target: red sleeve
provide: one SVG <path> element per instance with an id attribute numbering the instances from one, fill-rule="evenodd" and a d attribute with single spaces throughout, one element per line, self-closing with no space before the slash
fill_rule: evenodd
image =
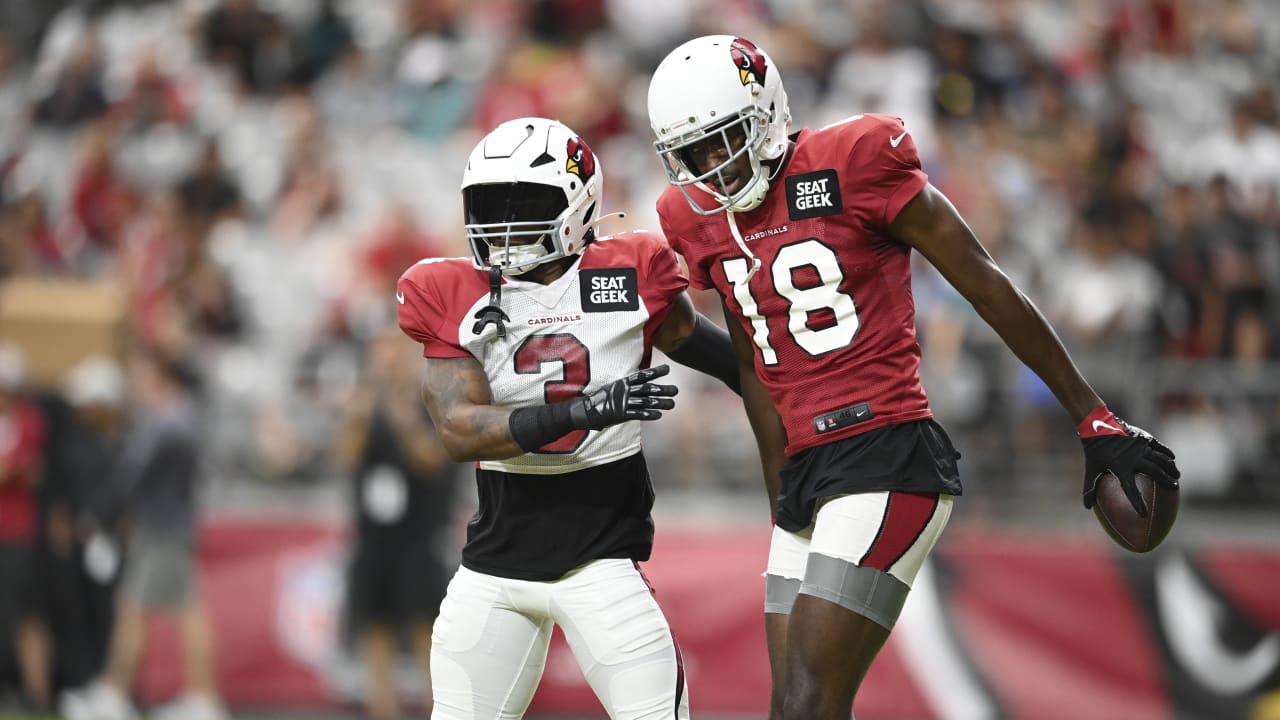
<path id="1" fill-rule="evenodd" d="M 922 190 L 929 180 L 923 169 L 913 139 L 900 118 L 884 115 L 867 115 L 861 136 L 857 138 L 850 153 L 849 165 L 851 181 L 846 191 L 855 207 L 863 207 L 871 224 L 875 227 L 884 227 L 891 224 L 903 207 Z"/>
<path id="2" fill-rule="evenodd" d="M 670 248 L 684 257 L 688 270 L 687 285 L 702 290 L 713 288 L 712 281 L 702 266 L 692 260 L 687 250 L 685 241 L 663 211 L 662 203 L 659 202 L 658 213 L 661 228 Z"/>
<path id="3" fill-rule="evenodd" d="M 414 265 L 398 279 L 396 296 L 398 311 L 398 323 L 403 332 L 423 346 L 423 356 L 443 358 L 466 357 L 471 354 L 461 347 L 456 336 L 456 332 L 444 330 L 445 305 L 437 293 L 437 287 L 422 270 L 423 265 Z"/>
<path id="4" fill-rule="evenodd" d="M 651 314 L 658 308 L 669 307 L 673 298 L 686 289 L 689 283 L 674 251 L 669 244 L 660 238 L 653 237 L 654 251 L 651 255 L 645 273 L 646 277 L 641 289 L 641 293 L 650 309 Z"/>
<path id="5" fill-rule="evenodd" d="M 640 284 L 640 291 L 650 315 L 646 322 L 644 331 L 646 352 L 644 363 L 648 365 L 653 336 L 671 312 L 674 299 L 688 287 L 688 281 L 674 251 L 661 236 L 651 235 L 651 251 Z"/>

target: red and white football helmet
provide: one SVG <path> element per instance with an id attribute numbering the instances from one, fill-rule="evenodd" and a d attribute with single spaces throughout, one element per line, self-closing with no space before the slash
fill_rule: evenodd
<path id="1" fill-rule="evenodd" d="M 727 210 L 741 212 L 753 209 L 761 204 L 769 187 L 768 173 L 761 163 L 781 157 L 787 150 L 791 115 L 779 71 L 765 52 L 746 39 L 728 35 L 711 35 L 690 40 L 670 52 L 653 73 L 648 92 L 648 112 L 657 150 L 671 184 L 681 189 L 694 211 L 706 216 Z M 718 136 L 728 150 L 728 160 L 700 174 L 687 163 L 687 150 L 694 144 Z M 724 183 L 721 174 L 745 154 L 749 154 L 752 177 L 728 197 L 717 190 Z M 707 211 L 689 194 L 689 186 L 698 186 L 718 200 L 718 206 Z M 729 138 L 740 128 L 746 137 L 745 145 L 735 150 Z"/>
<path id="2" fill-rule="evenodd" d="M 505 275 L 520 275 L 541 264 L 581 252 L 589 240 L 601 200 L 603 176 L 598 159 L 582 139 L 568 127 L 551 119 L 528 117 L 504 122 L 483 138 L 472 151 L 463 175 L 462 187 L 465 227 L 477 267 L 499 267 Z"/>

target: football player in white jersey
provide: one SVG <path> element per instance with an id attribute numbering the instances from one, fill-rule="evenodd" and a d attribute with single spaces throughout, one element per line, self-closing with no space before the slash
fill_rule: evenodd
<path id="1" fill-rule="evenodd" d="M 688 718 L 687 685 L 676 641 L 637 564 L 651 552 L 653 491 L 642 452 L 639 420 L 655 420 L 674 405 L 675 386 L 651 382 L 667 373 L 667 366 L 648 367 L 654 346 L 675 360 L 719 378 L 737 391 L 737 368 L 727 334 L 694 311 L 677 257 L 660 236 L 641 231 L 596 237 L 601 208 L 602 172 L 598 159 L 576 133 L 552 119 L 524 118 L 502 123 L 479 143 L 468 160 L 462 183 L 465 220 L 473 257 L 422 260 L 403 274 L 397 288 L 400 327 L 423 346 L 425 361 L 424 398 L 444 444 L 455 461 L 476 460 L 479 508 L 469 525 L 460 568 L 450 583 L 434 628 L 431 662 L 435 720 L 490 720 L 522 717 L 540 680 L 553 626 L 559 624 L 588 681 L 612 719 Z"/>

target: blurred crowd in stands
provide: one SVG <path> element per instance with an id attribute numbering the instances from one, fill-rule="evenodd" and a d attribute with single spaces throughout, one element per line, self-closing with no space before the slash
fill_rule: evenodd
<path id="1" fill-rule="evenodd" d="M 523 114 L 555 117 L 582 133 L 602 161 L 607 209 L 628 213 L 613 229 L 658 228 L 652 205 L 666 182 L 651 146 L 644 107 L 649 73 L 671 46 L 701 33 L 739 33 L 767 47 L 781 68 L 795 113 L 819 126 L 864 111 L 904 117 L 933 182 L 950 196 L 1000 263 L 1048 315 L 1098 390 L 1120 414 L 1156 432 L 1178 452 L 1188 502 L 1273 510 L 1280 497 L 1280 2 L 1258 0 L 0 0 L 0 292 L 20 280 L 74 280 L 114 288 L 124 300 L 124 344 L 53 379 L 23 358 L 34 349 L 12 341 L 0 351 L 0 564 L 7 579 L 26 573 L 7 547 L 38 544 L 55 565 L 74 545 L 95 560 L 60 574 L 50 597 L 12 596 L 20 661 L 37 667 L 48 648 L 22 612 L 54 597 L 90 597 L 57 626 L 76 642 L 62 686 L 91 681 L 107 654 L 115 548 L 99 536 L 121 509 L 99 507 L 129 426 L 145 425 L 153 408 L 131 401 L 125 368 L 142 356 L 181 373 L 179 388 L 198 409 L 205 497 L 222 508 L 249 512 L 283 495 L 283 506 L 321 512 L 348 504 L 352 459 L 334 457 L 375 360 L 369 350 L 394 328 L 393 286 L 401 271 L 423 256 L 466 255 L 458 188 L 465 155 L 485 130 Z M 966 492 L 956 517 L 976 523 L 1075 512 L 1081 461 L 1069 418 L 945 282 L 921 264 L 915 286 L 926 391 L 963 452 Z M 683 490 L 759 494 L 759 470 L 739 401 L 713 382 L 676 368 L 681 406 L 645 431 L 658 494 Z M 35 677 L 25 692 L 47 700 L 50 680 Z M 697 294 L 703 310 L 719 317 L 712 297 Z"/>
<path id="2" fill-rule="evenodd" d="M 628 213 L 613 229 L 658 228 L 652 206 L 664 183 L 644 114 L 648 74 L 669 47 L 696 34 L 738 33 L 769 47 L 784 76 L 795 113 L 819 126 L 860 111 L 903 116 L 933 181 L 951 197 L 1001 264 L 1047 313 L 1102 394 L 1123 415 L 1160 433 L 1179 453 L 1189 497 L 1246 505 L 1280 501 L 1280 237 L 1280 4 L 1265 0 L 506 0 L 0 0 L 0 277 L 76 278 L 115 285 L 127 299 L 128 344 L 188 362 L 198 374 L 211 498 L 232 504 L 267 487 L 323 494 L 345 480 L 329 451 L 343 408 L 366 366 L 369 341 L 394 322 L 393 282 L 409 264 L 425 256 L 466 254 L 457 189 L 466 153 L 484 130 L 521 114 L 554 116 L 582 133 L 602 159 L 608 208 Z M 1079 455 L 1069 420 L 945 283 L 921 265 L 915 286 L 927 392 L 964 453 L 969 518 L 999 517 L 1005 495 L 1059 508 L 1078 492 Z M 689 373 L 680 409 L 646 432 L 660 487 L 755 491 L 759 476 L 737 399 Z"/>

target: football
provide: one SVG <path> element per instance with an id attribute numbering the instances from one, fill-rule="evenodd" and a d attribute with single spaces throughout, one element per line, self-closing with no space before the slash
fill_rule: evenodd
<path id="1" fill-rule="evenodd" d="M 1135 474 L 1136 485 L 1148 509 L 1146 517 L 1139 515 L 1134 509 L 1115 475 L 1108 472 L 1098 479 L 1097 495 L 1093 510 L 1095 516 L 1103 528 L 1112 539 L 1127 550 L 1138 553 L 1148 552 L 1158 546 L 1169 533 L 1177 517 L 1179 506 L 1179 491 L 1156 483 L 1147 475 L 1140 473 Z"/>

